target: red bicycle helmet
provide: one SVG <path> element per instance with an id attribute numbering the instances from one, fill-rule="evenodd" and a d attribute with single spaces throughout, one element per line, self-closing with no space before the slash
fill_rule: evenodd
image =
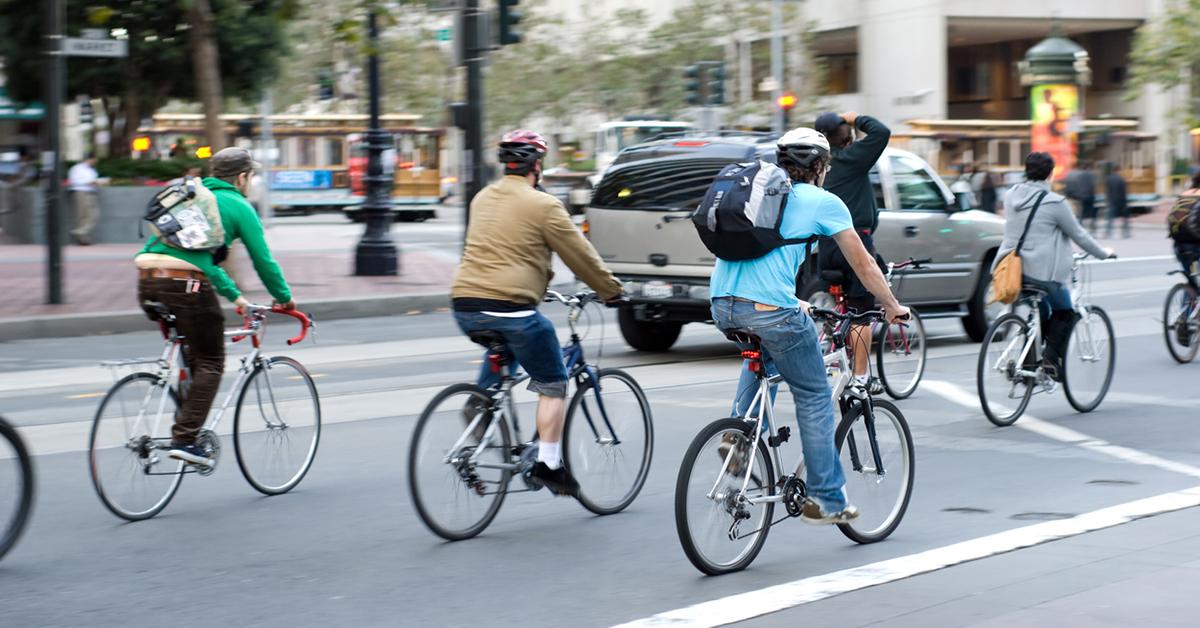
<path id="1" fill-rule="evenodd" d="M 543 136 L 531 130 L 519 129 L 506 133 L 499 143 L 498 158 L 508 171 L 520 171 L 531 167 L 537 161 L 544 157 L 548 149 L 548 143 Z"/>

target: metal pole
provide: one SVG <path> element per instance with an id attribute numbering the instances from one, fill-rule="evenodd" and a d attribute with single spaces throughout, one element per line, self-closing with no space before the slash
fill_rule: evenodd
<path id="1" fill-rule="evenodd" d="M 264 226 L 269 226 L 275 216 L 271 194 L 271 171 L 273 164 L 273 156 L 274 144 L 272 127 L 270 118 L 273 107 L 272 93 L 270 89 L 265 89 L 260 102 L 260 115 L 261 119 L 260 132 L 261 162 L 263 166 L 262 179 L 262 188 L 260 198 L 262 205 L 260 209 Z"/>
<path id="2" fill-rule="evenodd" d="M 362 209 L 366 222 L 366 230 L 356 249 L 355 275 L 364 276 L 398 275 L 398 251 L 390 235 L 392 213 L 391 191 L 394 167 L 384 170 L 382 157 L 384 151 L 393 147 L 393 136 L 380 127 L 380 108 L 381 92 L 379 75 L 377 14 L 375 10 L 370 10 L 368 20 L 368 29 L 370 52 L 368 59 L 369 107 L 369 128 L 366 134 L 368 153 L 367 173 L 364 179 L 367 194 Z"/>
<path id="3" fill-rule="evenodd" d="M 45 157 L 50 160 L 50 164 L 42 164 L 48 175 L 45 204 L 46 218 L 47 264 L 47 303 L 52 304 L 63 304 L 62 259 L 62 162 L 60 157 L 61 137 L 61 109 L 65 94 L 64 58 L 62 54 L 62 44 L 64 24 L 64 0 L 52 0 L 44 3 L 45 47 L 46 70 L 44 127 L 47 151 Z"/>
<path id="4" fill-rule="evenodd" d="M 488 181 L 483 156 L 483 91 L 482 68 L 487 45 L 482 39 L 479 0 L 466 0 L 463 18 L 463 36 L 465 40 L 465 53 L 463 61 L 466 67 L 467 91 L 465 141 L 465 153 L 463 161 L 463 190 L 464 242 L 466 227 L 469 223 L 469 209 L 472 200 Z"/>
<path id="5" fill-rule="evenodd" d="M 770 55 L 771 67 L 771 73 L 774 80 L 774 88 L 771 100 L 775 103 L 774 110 L 773 130 L 778 133 L 782 133 L 786 130 L 784 113 L 778 105 L 779 99 L 782 94 L 783 86 L 783 61 L 782 14 L 783 0 L 772 0 L 771 11 L 771 19 L 772 29 Z"/>

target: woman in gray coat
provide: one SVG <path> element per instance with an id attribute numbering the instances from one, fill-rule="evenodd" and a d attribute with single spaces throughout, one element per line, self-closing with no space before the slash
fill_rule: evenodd
<path id="1" fill-rule="evenodd" d="M 1081 225 L 1063 196 L 1051 191 L 1047 181 L 1054 168 L 1053 158 L 1046 152 L 1033 152 L 1025 160 L 1026 181 L 1013 186 L 1005 196 L 1006 220 L 1005 235 L 997 255 L 997 262 L 1016 247 L 1034 206 L 1038 206 L 1019 254 L 1021 258 L 1024 284 L 1044 290 L 1047 294 L 1042 303 L 1043 336 L 1046 344 L 1043 366 L 1051 377 L 1058 379 L 1072 328 L 1077 319 L 1068 287 L 1073 252 L 1071 241 L 1099 260 L 1116 256 L 1114 251 L 1099 244 Z"/>

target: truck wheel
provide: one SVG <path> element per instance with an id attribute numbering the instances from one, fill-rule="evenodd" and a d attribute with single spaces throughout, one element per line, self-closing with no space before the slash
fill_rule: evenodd
<path id="1" fill-rule="evenodd" d="M 988 305 L 992 277 L 990 270 L 993 257 L 989 255 L 982 264 L 980 277 L 975 292 L 968 303 L 968 315 L 961 320 L 965 332 L 973 343 L 983 341 L 991 324 L 999 315 L 1004 308 L 996 303 Z"/>
<path id="2" fill-rule="evenodd" d="M 633 348 L 640 351 L 653 352 L 663 352 L 669 350 L 677 340 L 681 332 L 682 323 L 647 321 L 636 320 L 632 307 L 623 307 L 618 310 L 618 321 L 620 330 L 625 341 Z"/>

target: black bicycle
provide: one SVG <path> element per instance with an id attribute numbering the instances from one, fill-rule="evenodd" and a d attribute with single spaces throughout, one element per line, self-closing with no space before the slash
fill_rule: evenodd
<path id="1" fill-rule="evenodd" d="M 13 426 L 0 415 L 0 516 L 6 517 L 0 520 L 0 559 L 8 552 L 20 537 L 29 520 L 34 496 L 34 476 L 32 459 L 23 441 Z"/>

